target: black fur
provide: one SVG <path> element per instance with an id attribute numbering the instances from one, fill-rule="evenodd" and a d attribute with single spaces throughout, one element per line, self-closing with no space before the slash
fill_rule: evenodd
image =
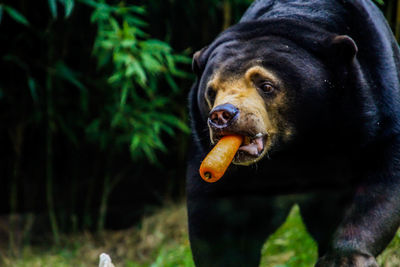
<path id="1" fill-rule="evenodd" d="M 198 78 L 189 95 L 193 138 L 187 174 L 187 190 L 190 240 L 196 266 L 255 266 L 259 264 L 260 250 L 265 240 L 284 220 L 292 204 L 298 203 L 308 230 L 318 243 L 320 256 L 317 267 L 377 266 L 375 258 L 387 245 L 394 235 L 400 223 L 400 134 L 399 48 L 382 15 L 372 2 L 365 0 L 316 0 L 308 1 L 260 0 L 253 3 L 239 23 L 223 32 L 206 48 L 197 54 L 193 63 Z M 264 67 L 274 70 L 285 83 L 285 89 L 290 97 L 290 111 L 284 114 L 289 122 L 295 126 L 295 136 L 289 143 L 277 139 L 269 155 L 252 167 L 232 166 L 221 180 L 212 184 L 204 182 L 198 174 L 199 165 L 211 147 L 206 121 L 208 112 L 203 99 L 205 84 L 215 69 L 223 63 L 230 62 L 227 73 L 241 73 L 253 60 L 261 60 Z"/>

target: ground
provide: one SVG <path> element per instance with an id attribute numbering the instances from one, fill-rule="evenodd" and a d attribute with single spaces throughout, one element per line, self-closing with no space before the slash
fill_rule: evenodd
<path id="1" fill-rule="evenodd" d="M 109 231 L 100 236 L 95 236 L 89 233 L 84 233 L 67 236 L 63 238 L 62 247 L 27 246 L 21 250 L 19 257 L 11 257 L 4 252 L 0 253 L 0 265 L 14 267 L 40 267 L 44 266 L 63 267 L 71 266 L 82 267 L 97 266 L 99 255 L 103 252 L 110 254 L 116 267 L 157 267 L 194 266 L 191 255 L 188 239 L 185 208 L 184 204 L 170 204 L 165 207 L 144 218 L 138 226 L 122 231 Z M 294 206 L 285 224 L 280 227 L 278 231 L 269 238 L 262 250 L 262 267 L 311 267 L 315 263 L 317 256 L 316 244 L 307 233 L 298 212 L 298 207 Z M 381 267 L 391 267 L 400 266 L 400 231 L 398 231 L 393 241 L 377 260 Z"/>

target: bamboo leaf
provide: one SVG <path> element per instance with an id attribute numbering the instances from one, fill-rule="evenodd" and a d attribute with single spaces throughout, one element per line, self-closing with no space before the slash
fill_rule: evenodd
<path id="1" fill-rule="evenodd" d="M 180 91 L 180 89 L 170 74 L 166 73 L 165 76 L 165 78 L 167 82 L 171 88 L 175 93 Z"/>
<path id="2" fill-rule="evenodd" d="M 138 135 L 134 135 L 131 141 L 130 148 L 131 151 L 135 151 L 138 147 L 140 143 L 141 139 L 140 141 L 140 136 Z"/>
<path id="3" fill-rule="evenodd" d="M 117 112 L 112 119 L 111 123 L 111 127 L 113 128 L 120 124 L 120 123 L 123 119 L 123 114 L 121 112 Z"/>
<path id="4" fill-rule="evenodd" d="M 122 43 L 120 43 L 122 47 L 128 48 L 133 47 L 136 43 L 136 41 L 131 39 L 126 39 L 122 41 L 120 42 Z"/>
<path id="5" fill-rule="evenodd" d="M 166 146 L 163 144 L 159 136 L 160 135 L 154 135 L 152 139 L 153 144 L 155 148 L 159 149 L 163 152 L 166 152 L 167 150 Z"/>
<path id="6" fill-rule="evenodd" d="M 146 11 L 144 7 L 139 6 L 135 6 L 131 5 L 133 6 L 128 7 L 128 11 L 129 10 L 138 14 L 141 14 L 142 15 L 146 13 Z"/>
<path id="7" fill-rule="evenodd" d="M 172 128 L 165 124 L 161 124 L 161 126 L 160 126 L 162 130 L 166 132 L 168 135 L 173 136 L 174 134 L 174 130 Z"/>
<path id="8" fill-rule="evenodd" d="M 62 0 L 64 4 L 65 13 L 65 17 L 68 18 L 71 14 L 74 7 L 75 2 L 73 1 L 75 0 Z"/>
<path id="9" fill-rule="evenodd" d="M 12 8 L 9 6 L 4 6 L 4 9 L 10 17 L 11 17 L 17 22 L 26 26 L 30 25 L 29 24 L 28 20 L 19 12 L 13 8 Z"/>
<path id="10" fill-rule="evenodd" d="M 94 8 L 97 8 L 101 5 L 95 1 L 91 0 L 81 0 L 79 1 L 85 4 Z"/>
<path id="11" fill-rule="evenodd" d="M 56 0 L 48 0 L 48 2 L 51 14 L 54 19 L 57 18 L 57 5 Z"/>
<path id="12" fill-rule="evenodd" d="M 149 39 L 147 40 L 140 43 L 142 44 L 140 44 L 143 49 L 145 49 L 155 52 L 153 51 L 158 51 L 162 52 L 167 53 L 171 52 L 172 48 L 166 43 L 162 41 L 155 39 Z"/>
<path id="13" fill-rule="evenodd" d="M 171 125 L 172 125 L 178 128 L 184 132 L 187 133 L 190 131 L 189 127 L 178 118 L 172 115 L 166 114 L 160 114 L 158 115 L 159 119 L 160 119 Z"/>
<path id="14" fill-rule="evenodd" d="M 92 121 L 86 129 L 86 133 L 91 134 L 100 132 L 99 131 L 100 127 L 100 123 L 101 123 L 100 119 L 96 119 Z"/>
<path id="15" fill-rule="evenodd" d="M 116 73 L 112 75 L 112 76 L 108 78 L 108 82 L 110 83 L 114 83 L 120 80 L 121 80 L 122 76 L 122 74 L 120 72 L 116 72 Z"/>
<path id="16" fill-rule="evenodd" d="M 129 85 L 124 85 L 123 89 L 122 90 L 120 103 L 120 107 L 123 108 L 126 102 L 127 97 L 128 95 Z"/>
<path id="17" fill-rule="evenodd" d="M 144 145 L 142 148 L 143 151 L 149 160 L 150 162 L 154 163 L 158 160 L 157 159 L 154 153 L 153 149 L 149 148 L 151 147 L 147 145 Z"/>
<path id="18" fill-rule="evenodd" d="M 38 101 L 38 97 L 36 87 L 36 83 L 34 79 L 30 76 L 29 75 L 27 82 L 28 80 L 28 86 L 30 90 L 31 95 L 34 102 L 37 103 Z"/>
<path id="19" fill-rule="evenodd" d="M 136 61 L 135 61 L 133 62 L 132 63 L 132 67 L 134 70 L 135 76 L 136 74 L 137 82 L 141 85 L 145 85 L 146 81 L 147 81 L 147 77 L 146 73 L 140 64 Z"/>
<path id="20" fill-rule="evenodd" d="M 3 7 L 4 6 L 0 5 L 0 25 L 1 23 L 3 11 Z"/>
<path id="21" fill-rule="evenodd" d="M 62 62 L 58 62 L 56 65 L 55 70 L 56 68 L 56 74 L 60 77 L 71 83 L 77 87 L 82 90 L 87 90 L 85 86 L 79 81 L 75 72 L 74 72 L 67 66 Z"/>
<path id="22" fill-rule="evenodd" d="M 110 17 L 109 20 L 112 27 L 114 31 L 118 32 L 120 29 L 118 22 L 114 18 Z"/>
<path id="23" fill-rule="evenodd" d="M 142 61 L 141 59 L 143 65 L 147 71 L 155 73 L 161 71 L 163 66 L 150 54 L 148 53 L 142 53 L 141 56 Z"/>
<path id="24" fill-rule="evenodd" d="M 175 62 L 187 64 L 191 64 L 192 62 L 192 58 L 189 57 L 185 55 L 174 55 L 172 56 Z"/>
<path id="25" fill-rule="evenodd" d="M 65 119 L 61 116 L 56 115 L 55 117 L 61 130 L 72 143 L 74 145 L 77 147 L 79 142 L 78 143 L 78 139 L 75 133 L 64 120 Z"/>
<path id="26" fill-rule="evenodd" d="M 130 16 L 126 18 L 126 21 L 130 24 L 141 27 L 145 27 L 148 26 L 148 23 L 138 18 L 131 16 Z"/>
<path id="27" fill-rule="evenodd" d="M 171 74 L 177 77 L 183 78 L 187 78 L 190 77 L 191 74 L 177 69 L 172 69 L 171 72 Z"/>

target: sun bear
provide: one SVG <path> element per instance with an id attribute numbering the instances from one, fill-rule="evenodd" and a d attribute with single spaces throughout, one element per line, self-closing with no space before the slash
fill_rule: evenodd
<path id="1" fill-rule="evenodd" d="M 393 237 L 400 224 L 400 135 L 399 48 L 382 14 L 371 0 L 260 0 L 253 2 L 240 21 L 220 34 L 212 43 L 193 55 L 193 69 L 198 77 L 189 94 L 192 134 L 192 139 L 187 172 L 187 203 L 190 242 L 196 266 L 259 266 L 261 248 L 266 240 L 284 221 L 293 204 L 297 203 L 307 229 L 318 244 L 318 267 L 377 267 L 376 256 L 381 253 Z M 219 139 L 230 134 L 242 135 L 244 140 L 226 173 L 217 183 L 207 183 L 200 178 L 199 167 L 205 156 Z"/>

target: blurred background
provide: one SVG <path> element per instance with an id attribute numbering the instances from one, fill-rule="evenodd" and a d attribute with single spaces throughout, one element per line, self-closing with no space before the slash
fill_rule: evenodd
<path id="1" fill-rule="evenodd" d="M 79 0 L 0 0 L 0 260 L 0 264 L 7 266 L 84 266 L 95 265 L 99 254 L 106 249 L 118 262 L 117 266 L 193 266 L 187 238 L 184 204 L 186 152 L 190 138 L 187 96 L 194 77 L 190 68 L 192 54 L 212 41 L 218 33 L 238 21 L 252 0 L 147 0 L 143 1 Z M 263 266 L 311 266 L 316 256 L 315 243 L 306 235 L 295 207 L 285 229 L 280 231 L 287 237 L 278 236 L 265 246 L 273 256 L 279 254 L 278 263 L 270 260 Z M 384 13 L 398 38 L 400 31 L 400 4 L 396 1 L 375 1 Z M 309 246 L 309 254 L 298 254 L 295 247 L 286 250 L 290 236 Z"/>

